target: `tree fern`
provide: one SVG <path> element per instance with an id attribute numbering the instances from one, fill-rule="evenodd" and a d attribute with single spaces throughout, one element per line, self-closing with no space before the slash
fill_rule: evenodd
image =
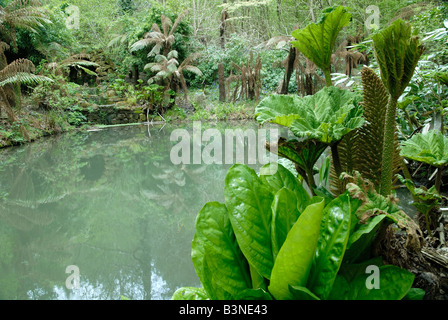
<path id="1" fill-rule="evenodd" d="M 145 34 L 143 39 L 139 40 L 132 44 L 130 48 L 131 52 L 141 50 L 149 46 L 153 45 L 152 50 L 148 53 L 148 57 L 158 55 L 162 51 L 163 55 L 167 56 L 170 51 L 171 53 L 171 48 L 175 41 L 174 33 L 185 16 L 188 10 L 185 10 L 177 17 L 174 23 L 166 16 L 164 15 L 161 16 L 162 31 L 156 23 L 152 24 L 151 31 Z"/>
<path id="2" fill-rule="evenodd" d="M 3 26 L 0 30 L 3 39 L 9 42 L 12 42 L 13 46 L 16 47 L 16 35 L 15 28 L 23 28 L 31 31 L 37 33 L 36 27 L 41 27 L 45 24 L 52 24 L 51 20 L 47 17 L 47 11 L 41 6 L 41 2 L 37 0 L 14 0 L 4 7 L 0 6 L 0 25 Z M 5 26 L 9 26 L 6 29 Z"/>
<path id="3" fill-rule="evenodd" d="M 45 23 L 52 23 L 46 16 L 46 12 L 41 6 L 40 2 L 36 0 L 14 0 L 4 7 L 0 5 L 0 34 L 5 41 L 0 42 L 0 110 L 4 109 L 8 116 L 9 121 L 12 122 L 18 121 L 10 104 L 10 98 L 15 94 L 13 85 L 20 89 L 19 84 L 34 84 L 51 80 L 45 77 L 32 74 L 34 67 L 33 63 L 27 59 L 18 59 L 9 64 L 7 62 L 5 51 L 10 49 L 10 45 L 6 41 L 12 42 L 12 46 L 16 47 L 16 35 L 15 28 L 20 27 L 36 32 L 35 27 L 41 27 Z M 29 136 L 24 126 L 21 124 L 21 130 L 25 138 L 29 140 Z"/>

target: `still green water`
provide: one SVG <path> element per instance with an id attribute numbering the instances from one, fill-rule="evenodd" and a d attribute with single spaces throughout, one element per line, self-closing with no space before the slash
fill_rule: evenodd
<path id="1" fill-rule="evenodd" d="M 224 179 L 230 164 L 205 164 L 173 165 L 169 152 L 178 141 L 170 141 L 170 134 L 180 126 L 167 125 L 162 127 L 140 125 L 109 128 L 93 132 L 80 132 L 53 137 L 26 145 L 0 151 L 0 299 L 99 299 L 104 300 L 125 298 L 134 299 L 169 299 L 177 288 L 187 286 L 200 286 L 190 255 L 196 215 L 207 201 L 224 201 Z M 215 127 L 222 132 L 226 129 L 258 129 L 257 125 L 251 122 L 234 124 L 224 123 L 202 125 L 202 130 Z M 73 265 L 79 272 L 79 287 L 72 279 L 77 273 L 66 269 Z M 188 132 L 192 132 L 192 124 L 183 125 Z M 251 165 L 255 170 L 262 165 Z"/>

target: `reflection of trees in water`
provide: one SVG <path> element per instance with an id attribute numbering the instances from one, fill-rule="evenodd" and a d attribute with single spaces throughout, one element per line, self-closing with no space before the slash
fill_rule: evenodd
<path id="1" fill-rule="evenodd" d="M 70 296 L 65 287 L 65 268 L 72 264 L 80 266 L 81 281 L 102 291 L 98 293 L 98 299 L 119 299 L 119 293 L 132 298 L 154 298 L 154 292 L 162 282 L 167 298 L 180 286 L 196 285 L 198 280 L 191 262 L 190 255 L 195 216 L 207 201 L 223 201 L 223 181 L 228 168 L 217 165 L 200 165 L 174 166 L 170 160 L 170 147 L 175 144 L 169 140 L 172 129 L 168 126 L 161 130 L 154 128 L 148 136 L 146 127 L 134 127 L 106 130 L 101 132 L 67 135 L 31 144 L 8 154 L 8 158 L 13 160 L 0 162 L 0 219 L 7 224 L 0 224 L 0 230 L 7 230 L 9 240 L 14 250 L 10 252 L 12 261 L 8 268 L 0 265 L 0 277 L 11 278 L 20 276 L 19 284 L 4 298 L 15 297 L 27 298 L 27 291 L 31 290 L 37 298 L 52 299 L 56 297 L 55 287 L 61 288 Z M 130 284 L 134 284 L 143 291 L 138 297 Z M 0 258 L 5 251 L 0 244 Z"/>
<path id="2" fill-rule="evenodd" d="M 161 206 L 172 213 L 177 214 L 182 212 L 193 213 L 191 210 L 192 197 L 195 199 L 203 198 L 203 191 L 196 187 L 205 183 L 202 176 L 206 169 L 205 166 L 194 167 L 182 165 L 178 166 L 171 165 L 166 162 L 153 162 L 155 172 L 151 174 L 152 179 L 150 184 L 150 188 L 141 189 L 141 194 L 150 200 L 154 201 Z"/>

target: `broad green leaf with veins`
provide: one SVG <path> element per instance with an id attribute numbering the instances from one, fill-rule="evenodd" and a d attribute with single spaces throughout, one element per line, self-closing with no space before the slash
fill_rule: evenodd
<path id="1" fill-rule="evenodd" d="M 297 39 L 291 42 L 293 46 L 325 72 L 329 73 L 330 64 L 336 38 L 341 30 L 348 25 L 351 19 L 351 15 L 346 7 L 340 6 L 328 13 L 324 13 L 318 22 L 310 24 L 303 29 L 299 29 L 292 32 L 292 36 Z"/>
<path id="2" fill-rule="evenodd" d="M 357 104 L 357 95 L 349 91 L 340 89 L 336 87 L 325 87 L 314 95 L 309 97 L 298 113 L 300 117 L 293 121 L 290 127 L 291 131 L 298 137 L 305 137 L 317 140 L 322 142 L 328 144 L 341 140 L 344 135 L 353 130 L 360 127 L 364 124 L 364 120 L 362 116 L 363 111 L 361 106 Z"/>
<path id="3" fill-rule="evenodd" d="M 424 133 L 418 133 L 408 140 L 402 143 L 401 156 L 410 159 L 428 164 L 437 167 L 442 167 L 448 164 L 448 138 L 439 131 L 433 130 Z"/>
<path id="4" fill-rule="evenodd" d="M 257 270 L 259 274 L 268 279 L 270 278 L 271 270 L 274 262 L 271 247 L 271 223 L 272 217 L 271 206 L 274 196 L 270 187 L 264 184 L 253 169 L 241 164 L 236 164 L 229 169 L 225 179 L 225 201 L 229 214 L 230 221 L 240 248 L 249 263 Z"/>
<path id="5" fill-rule="evenodd" d="M 304 287 L 306 285 L 311 268 L 313 259 L 315 255 L 323 213 L 324 205 L 324 199 L 322 197 L 321 201 L 309 205 L 300 216 L 289 232 L 276 258 L 270 279 L 269 292 L 277 299 L 294 299 L 294 294 L 289 290 L 290 286 Z"/>
<path id="6" fill-rule="evenodd" d="M 197 273 L 201 281 L 208 296 L 213 299 L 231 299 L 238 295 L 240 291 L 251 288 L 251 282 L 248 273 L 248 265 L 238 245 L 230 223 L 227 210 L 225 205 L 217 202 L 208 202 L 199 213 L 196 222 L 196 231 L 192 251 L 193 262 Z M 219 273 L 214 271 L 219 269 Z"/>
<path id="7" fill-rule="evenodd" d="M 344 135 L 353 130 L 362 126 L 364 122 L 362 115 L 363 111 L 362 107 L 356 103 L 360 99 L 355 93 L 335 87 L 325 87 L 315 94 L 311 96 L 306 96 L 302 98 L 274 95 L 266 98 L 256 107 L 255 114 L 260 123 L 270 122 L 289 127 L 292 132 L 298 137 L 302 137 L 316 140 L 329 145 L 330 144 L 341 139 Z"/>

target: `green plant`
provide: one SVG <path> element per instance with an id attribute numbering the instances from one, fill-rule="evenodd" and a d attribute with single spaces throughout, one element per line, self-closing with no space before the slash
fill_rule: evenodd
<path id="1" fill-rule="evenodd" d="M 189 56 L 179 65 L 177 51 L 173 50 L 166 55 L 156 55 L 154 63 L 149 63 L 145 65 L 145 71 L 149 71 L 156 74 L 147 81 L 150 84 L 155 81 L 160 85 L 160 84 L 165 86 L 165 90 L 171 89 L 177 92 L 179 83 L 183 90 L 184 90 L 185 98 L 188 102 L 187 85 L 184 76 L 184 72 L 187 71 L 191 72 L 199 76 L 202 75 L 202 71 L 191 63 L 199 57 L 199 54 L 192 54 Z"/>
<path id="2" fill-rule="evenodd" d="M 381 78 L 390 96 L 386 110 L 385 123 L 384 140 L 382 154 L 381 182 L 380 193 L 385 196 L 389 195 L 392 189 L 393 171 L 394 145 L 396 126 L 396 116 L 398 99 L 403 93 L 410 81 L 414 73 L 415 68 L 425 48 L 420 43 L 418 37 L 411 34 L 411 25 L 403 20 L 399 19 L 386 28 L 372 37 L 375 55 L 381 72 Z"/>
<path id="3" fill-rule="evenodd" d="M 399 180 L 403 183 L 410 192 L 414 200 L 412 204 L 417 208 L 417 210 L 425 216 L 426 226 L 429 235 L 432 237 L 430 216 L 430 212 L 441 203 L 442 199 L 434 185 L 429 189 L 423 186 L 419 187 L 416 187 L 412 180 L 406 179 L 399 175 L 398 176 Z"/>
<path id="4" fill-rule="evenodd" d="M 76 104 L 68 108 L 67 111 L 68 111 L 67 118 L 68 123 L 75 126 L 79 126 L 83 124 L 87 121 L 87 119 L 82 112 L 84 110 Z"/>
<path id="5" fill-rule="evenodd" d="M 338 145 L 344 136 L 353 130 L 362 126 L 364 122 L 362 115 L 362 108 L 358 103 L 359 97 L 354 93 L 334 87 L 325 87 L 313 95 L 303 97 L 280 95 L 272 95 L 262 100 L 255 110 L 255 116 L 261 124 L 268 122 L 275 123 L 287 127 L 299 138 L 304 138 L 313 142 L 302 142 L 278 143 L 279 154 L 286 157 L 296 163 L 301 174 L 312 190 L 316 187 L 313 176 L 313 169 L 315 163 L 325 149 L 329 146 L 332 152 L 332 156 L 337 176 L 341 174 L 342 170 L 339 160 Z"/>
<path id="6" fill-rule="evenodd" d="M 34 28 L 43 26 L 43 23 L 52 23 L 48 19 L 44 10 L 40 6 L 40 1 L 14 1 L 5 6 L 0 6 L 0 33 L 5 41 L 0 41 L 0 110 L 5 109 L 10 122 L 15 122 L 18 120 L 11 106 L 11 100 L 19 100 L 20 93 L 20 85 L 33 85 L 51 81 L 49 78 L 33 74 L 35 67 L 31 60 L 20 58 L 8 64 L 5 52 L 11 48 L 7 42 L 12 43 L 13 48 L 17 49 L 17 39 L 16 28 L 22 28 L 37 32 Z M 21 127 L 24 134 L 28 139 L 28 134 L 25 128 Z"/>
<path id="7" fill-rule="evenodd" d="M 167 56 L 171 49 L 175 41 L 174 33 L 182 20 L 188 11 L 184 11 L 177 17 L 174 23 L 172 22 L 170 18 L 164 15 L 161 15 L 161 19 L 162 31 L 156 23 L 153 24 L 150 32 L 146 33 L 144 38 L 132 44 L 130 48 L 131 52 L 141 50 L 149 46 L 153 45 L 152 50 L 148 53 L 148 57 L 153 56 L 159 55 L 162 50 L 162 55 Z"/>
<path id="8" fill-rule="evenodd" d="M 351 133 L 345 136 L 339 145 L 339 150 L 341 161 L 342 170 L 348 173 L 359 172 L 366 179 L 370 180 L 374 185 L 376 189 L 379 193 L 381 186 L 382 152 L 384 147 L 385 121 L 386 116 L 385 111 L 387 107 L 389 99 L 389 95 L 386 88 L 379 77 L 374 70 L 368 67 L 364 67 L 361 71 L 362 89 L 363 101 L 362 99 L 363 115 L 365 121 L 364 125 Z M 393 142 L 394 151 L 393 164 L 393 173 L 396 174 L 402 169 L 402 159 L 399 154 L 399 144 L 397 133 Z M 344 185 L 333 183 L 338 177 L 333 175 L 332 186 L 338 192 L 343 192 L 345 189 Z M 344 188 L 340 189 L 341 185 Z"/>
<path id="9" fill-rule="evenodd" d="M 439 193 L 442 180 L 442 169 L 448 165 L 448 139 L 444 134 L 437 130 L 431 130 L 426 133 L 420 133 L 416 134 L 408 140 L 402 142 L 401 155 L 406 158 L 425 163 L 437 168 L 437 172 L 435 184 L 435 188 Z"/>
<path id="10" fill-rule="evenodd" d="M 341 30 L 348 25 L 351 19 L 351 15 L 346 7 L 340 6 L 334 8 L 329 8 L 323 11 L 319 21 L 316 23 L 309 24 L 305 29 L 292 31 L 292 36 L 297 39 L 291 42 L 293 46 L 297 48 L 305 56 L 324 72 L 326 85 L 330 86 L 332 85 L 331 74 L 331 55 L 332 57 L 335 42 L 338 35 Z"/>
<path id="11" fill-rule="evenodd" d="M 173 294 L 173 299 L 378 299 L 402 299 L 411 291 L 414 275 L 400 267 L 382 265 L 381 259 L 371 255 L 370 246 L 378 226 L 386 219 L 398 221 L 397 214 L 398 208 L 384 198 L 379 203 L 361 196 L 362 191 L 355 192 L 359 199 L 351 195 L 349 191 L 327 202 L 323 197 L 310 197 L 296 177 L 282 165 L 270 163 L 262 168 L 259 175 L 252 169 L 244 165 L 235 165 L 228 171 L 225 181 L 225 204 L 214 202 L 207 203 L 198 214 L 192 248 L 192 259 L 203 288 L 180 288 Z M 380 269 L 380 289 L 369 289 L 366 285 L 366 266 L 374 264 Z M 384 214 L 365 218 L 365 213 L 375 210 L 384 210 Z"/>

